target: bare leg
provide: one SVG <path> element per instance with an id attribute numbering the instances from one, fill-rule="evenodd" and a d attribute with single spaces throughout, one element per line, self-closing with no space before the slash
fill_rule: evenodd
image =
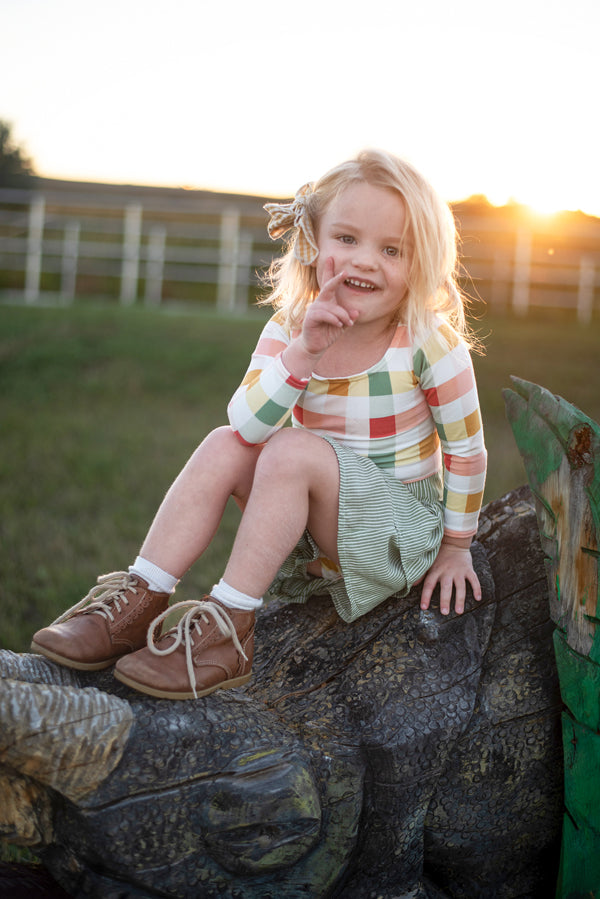
<path id="1" fill-rule="evenodd" d="M 159 509 L 140 552 L 143 557 L 177 578 L 181 577 L 207 547 L 219 525 L 227 500 L 233 495 L 243 507 L 251 490 L 255 468 L 263 447 L 246 447 L 239 442 L 231 429 L 225 426 L 212 432 L 195 452 L 169 490 Z M 113 665 L 125 656 L 134 657 L 144 650 L 149 627 L 168 611 L 168 594 L 125 572 L 115 572 L 104 577 L 85 599 L 53 624 L 34 634 L 32 648 L 56 662 L 81 670 L 99 670 Z M 235 668 L 243 661 L 241 673 L 227 682 L 229 686 L 242 684 L 249 676 L 254 615 L 230 609 L 229 621 L 235 619 L 248 650 L 238 654 L 239 643 L 225 641 L 225 651 L 231 654 L 230 662 Z M 215 674 L 222 679 L 222 666 L 217 665 L 210 670 Z"/>
<path id="2" fill-rule="evenodd" d="M 330 444 L 309 432 L 287 428 L 274 435 L 264 446 L 247 455 L 230 449 L 229 438 L 209 438 L 210 453 L 204 444 L 194 456 L 165 499 L 147 542 L 155 559 L 165 552 L 172 570 L 177 558 L 180 571 L 192 562 L 211 535 L 227 496 L 233 492 L 243 509 L 242 519 L 224 576 L 227 585 L 258 599 L 267 590 L 280 566 L 308 525 L 316 542 L 332 560 L 337 561 L 337 519 L 339 499 L 339 471 L 336 455 Z M 176 699 L 204 696 L 216 690 L 245 685 L 252 672 L 255 611 L 225 607 L 217 601 L 191 604 L 180 622 L 184 627 L 175 634 L 169 631 L 157 642 L 119 660 L 115 670 L 116 677 L 131 687 L 154 696 Z M 228 447 L 225 461 L 213 451 L 216 444 Z M 236 464 L 236 478 L 229 474 L 232 459 Z"/>
<path id="3" fill-rule="evenodd" d="M 256 463 L 263 446 L 249 447 L 242 445 L 229 427 L 222 427 L 211 432 L 193 454 L 166 494 L 140 550 L 139 554 L 179 579 L 204 551 L 210 543 L 219 525 L 228 499 L 233 495 L 243 507 L 251 490 Z"/>
<path id="4" fill-rule="evenodd" d="M 339 495 L 339 469 L 336 455 L 331 445 L 321 438 L 306 431 L 286 429 L 274 435 L 264 447 L 256 464 L 253 484 L 224 577 L 225 581 L 233 587 L 254 597 L 260 597 L 267 590 L 280 567 L 307 527 L 322 551 L 337 564 L 337 530 Z"/>

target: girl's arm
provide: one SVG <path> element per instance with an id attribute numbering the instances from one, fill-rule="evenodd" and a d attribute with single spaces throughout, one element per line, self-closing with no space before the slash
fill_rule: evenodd
<path id="1" fill-rule="evenodd" d="M 324 282 L 319 295 L 307 308 L 301 331 L 292 337 L 283 327 L 281 314 L 274 315 L 263 330 L 245 377 L 229 403 L 228 414 L 231 427 L 242 442 L 253 445 L 264 443 L 285 424 L 299 397 L 306 388 L 316 364 L 347 327 L 351 327 L 359 313 L 352 310 L 348 311 L 338 303 L 336 294 L 338 286 L 346 276 L 344 271 L 334 274 L 333 259 L 327 259 L 324 268 Z"/>
<path id="2" fill-rule="evenodd" d="M 435 422 L 442 448 L 444 485 L 444 536 L 437 558 L 424 579 L 420 608 L 428 609 L 435 585 L 440 584 L 440 608 L 443 615 L 449 612 L 453 591 L 455 595 L 455 608 L 458 614 L 464 610 L 466 583 L 470 584 L 476 599 L 481 599 L 481 588 L 473 566 L 469 547 L 476 530 L 484 491 L 487 457 L 473 367 L 467 348 L 450 335 L 447 343 L 435 331 L 415 356 L 415 368 Z"/>
<path id="3" fill-rule="evenodd" d="M 307 308 L 301 331 L 284 352 L 283 357 L 286 366 L 298 377 L 305 377 L 309 379 L 317 364 L 327 351 L 339 338 L 345 329 L 351 327 L 358 317 L 358 310 L 347 309 L 338 302 L 337 289 L 346 277 L 346 272 L 342 270 L 335 275 L 333 258 L 327 258 L 323 270 L 323 282 L 319 295 Z"/>
<path id="4" fill-rule="evenodd" d="M 282 316 L 276 313 L 264 327 L 252 356 L 246 375 L 230 400 L 227 411 L 230 424 L 240 442 L 251 445 L 257 445 L 265 442 L 286 423 L 292 409 L 308 383 L 308 379 L 297 378 L 288 371 L 282 360 L 283 351 L 290 345 L 291 337 L 281 323 Z"/>

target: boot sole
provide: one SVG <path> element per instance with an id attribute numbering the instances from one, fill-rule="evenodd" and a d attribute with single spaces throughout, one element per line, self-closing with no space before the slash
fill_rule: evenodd
<path id="1" fill-rule="evenodd" d="M 42 655 L 48 659 L 68 668 L 85 671 L 93 671 L 105 669 L 115 665 L 122 656 L 117 656 L 108 660 L 97 662 L 88 663 L 75 660 L 62 656 L 34 642 L 31 643 L 31 651 Z"/>
<path id="2" fill-rule="evenodd" d="M 192 691 L 180 692 L 176 692 L 157 689 L 145 684 L 140 683 L 123 674 L 118 669 L 114 671 L 114 677 L 127 686 L 139 692 L 158 698 L 176 700 L 184 700 L 204 697 L 209 695 L 218 690 L 224 690 L 242 686 L 250 680 L 252 675 L 250 674 L 219 683 L 203 690 L 198 690 L 195 695 Z"/>

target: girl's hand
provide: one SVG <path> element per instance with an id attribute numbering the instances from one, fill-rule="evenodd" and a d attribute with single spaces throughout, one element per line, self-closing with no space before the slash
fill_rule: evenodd
<path id="1" fill-rule="evenodd" d="M 345 270 L 334 275 L 334 261 L 332 257 L 325 261 L 323 283 L 319 295 L 309 306 L 306 313 L 300 338 L 307 353 L 312 356 L 320 356 L 338 339 L 345 329 L 353 325 L 359 314 L 358 310 L 347 309 L 339 302 L 337 294 L 339 288 L 347 276 Z"/>
<path id="2" fill-rule="evenodd" d="M 420 606 L 423 610 L 428 609 L 433 591 L 436 585 L 440 583 L 440 610 L 443 615 L 447 615 L 450 610 L 453 588 L 455 592 L 455 612 L 460 615 L 464 610 L 466 590 L 466 582 L 470 583 L 475 599 L 479 601 L 481 597 L 481 586 L 473 567 L 470 549 L 448 543 L 443 541 L 437 557 L 425 577 L 422 590 Z"/>

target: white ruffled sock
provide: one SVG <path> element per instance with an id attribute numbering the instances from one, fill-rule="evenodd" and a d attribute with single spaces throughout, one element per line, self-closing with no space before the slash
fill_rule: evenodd
<path id="1" fill-rule="evenodd" d="M 248 611 L 259 609 L 263 603 L 263 599 L 252 597 L 239 591 L 228 584 L 221 578 L 218 584 L 214 585 L 211 591 L 211 596 L 219 601 L 224 605 L 230 608 Z"/>
<path id="2" fill-rule="evenodd" d="M 137 575 L 147 581 L 149 588 L 153 591 L 172 594 L 179 580 L 153 563 L 138 555 L 133 565 L 129 567 L 129 573 Z"/>

